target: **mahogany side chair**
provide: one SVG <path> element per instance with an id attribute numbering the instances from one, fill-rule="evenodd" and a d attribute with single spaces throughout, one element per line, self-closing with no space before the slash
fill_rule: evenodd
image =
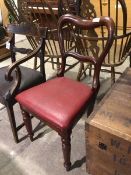
<path id="1" fill-rule="evenodd" d="M 100 85 L 99 77 L 101 66 L 113 42 L 114 24 L 113 20 L 108 17 L 101 17 L 94 20 L 87 20 L 80 18 L 76 16 L 67 14 L 60 17 L 58 24 L 58 33 L 60 49 L 62 57 L 62 65 L 61 69 L 58 74 L 58 77 L 54 78 L 53 79 L 34 87 L 24 91 L 20 93 L 15 97 L 21 106 L 23 117 L 28 133 L 30 137 L 31 141 L 33 141 L 33 134 L 30 114 L 32 114 L 55 130 L 61 137 L 63 153 L 64 157 L 64 166 L 68 172 L 71 168 L 70 156 L 71 150 L 71 140 L 70 135 L 71 137 L 72 130 L 75 125 L 81 117 L 83 113 L 87 109 L 87 113 L 88 115 L 92 112 L 95 101 Z M 105 47 L 102 52 L 99 58 L 92 57 L 82 55 L 77 52 L 64 49 L 64 32 L 63 28 L 67 25 L 69 27 L 73 37 L 75 36 L 73 32 L 76 32 L 76 36 L 78 30 L 91 30 L 98 27 L 104 26 L 107 28 L 108 32 L 107 42 Z M 67 57 L 71 57 L 80 61 L 85 62 L 91 62 L 95 67 L 93 79 L 92 86 L 87 85 L 81 82 L 76 81 L 66 77 L 64 77 L 65 68 Z"/>
<path id="2" fill-rule="evenodd" d="M 7 31 L 12 35 L 9 43 L 10 43 L 11 58 L 8 58 L 12 60 L 10 61 L 12 62 L 10 66 L 1 67 L 0 70 L 0 103 L 1 103 L 6 106 L 11 127 L 15 142 L 17 143 L 21 140 L 18 139 L 18 132 L 21 127 L 25 125 L 22 122 L 21 124 L 17 126 L 13 107 L 16 102 L 15 97 L 16 95 L 24 90 L 39 84 L 46 81 L 44 67 L 44 49 L 46 34 L 47 28 L 39 28 L 34 25 L 25 23 L 20 23 L 22 24 L 11 24 L 7 27 Z M 15 38 L 16 34 L 18 34 L 30 36 L 37 36 L 40 42 L 36 48 L 32 50 L 25 47 L 28 47 L 25 45 L 21 46 L 24 48 L 17 48 L 15 45 Z M 32 59 L 37 55 L 38 55 L 40 59 L 40 71 L 37 71 L 28 67 L 21 65 L 23 63 L 27 63 L 25 62 L 31 59 Z M 22 56 L 21 58 L 17 56 L 17 52 L 23 53 Z M 27 56 L 23 55 L 24 54 L 26 54 L 27 52 Z"/>

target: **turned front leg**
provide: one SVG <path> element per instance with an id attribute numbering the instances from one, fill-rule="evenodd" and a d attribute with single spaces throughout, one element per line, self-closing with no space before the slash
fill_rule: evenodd
<path id="1" fill-rule="evenodd" d="M 25 124 L 26 130 L 27 128 L 28 136 L 29 136 L 31 141 L 33 141 L 33 133 L 32 129 L 31 116 L 27 113 L 29 112 L 24 111 L 21 107 L 23 118 L 23 120 Z"/>
<path id="2" fill-rule="evenodd" d="M 64 167 L 65 167 L 67 171 L 69 171 L 71 167 L 70 157 L 71 153 L 71 142 L 70 144 L 71 140 L 70 138 L 71 134 L 70 132 L 69 134 L 65 134 L 65 135 L 61 137 L 62 145 L 63 154 L 64 158 Z"/>

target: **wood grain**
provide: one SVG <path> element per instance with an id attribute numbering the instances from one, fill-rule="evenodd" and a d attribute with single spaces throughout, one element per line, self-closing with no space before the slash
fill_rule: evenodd
<path id="1" fill-rule="evenodd" d="M 4 0 L 0 0 L 0 9 L 2 10 L 3 24 L 6 25 L 9 23 L 8 16 L 8 11 L 4 4 Z"/>
<path id="2" fill-rule="evenodd" d="M 86 121 L 86 142 L 87 162 L 87 171 L 93 175 L 131 175 L 131 99 L 131 70 L 129 67 L 121 77 L 107 94 L 98 106 L 96 110 L 92 114 Z"/>

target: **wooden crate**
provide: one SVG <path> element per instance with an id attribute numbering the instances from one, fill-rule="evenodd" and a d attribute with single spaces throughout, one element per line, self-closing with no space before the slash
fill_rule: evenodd
<path id="1" fill-rule="evenodd" d="M 92 114 L 86 121 L 86 148 L 87 156 L 86 154 L 87 160 L 86 164 L 87 166 L 87 172 L 93 175 L 131 175 L 131 68 L 128 68 L 116 83 L 107 94 Z"/>

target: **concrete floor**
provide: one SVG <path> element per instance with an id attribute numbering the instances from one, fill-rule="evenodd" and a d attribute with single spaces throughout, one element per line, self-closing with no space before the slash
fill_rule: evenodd
<path id="1" fill-rule="evenodd" d="M 87 175 L 86 170 L 85 135 L 84 127 L 85 121 L 86 116 L 81 119 L 73 130 L 72 137 L 72 150 L 71 155 L 72 169 L 70 172 L 66 172 L 63 166 L 63 157 L 61 147 L 61 141 L 59 137 L 56 132 L 52 131 L 52 129 L 35 119 L 33 119 L 33 127 L 35 131 L 35 141 L 31 142 L 27 137 L 27 133 L 25 128 L 19 131 L 19 138 L 21 138 L 21 142 L 19 144 L 15 144 L 11 132 L 6 110 L 3 106 L 0 106 L 0 175 L 67 175 L 65 174 L 72 175 Z M 101 73 L 101 88 L 98 97 L 98 101 L 105 93 L 110 87 L 110 75 L 106 73 Z M 15 112 L 17 120 L 17 123 L 21 122 L 22 118 L 18 104 L 15 104 Z M 47 63 L 46 66 L 47 77 L 51 76 L 54 72 L 51 67 L 51 63 Z M 78 67 L 73 70 L 67 73 L 67 76 L 75 78 Z M 121 66 L 122 71 L 129 65 L 128 60 Z M 0 64 L 0 67 L 10 64 L 8 60 Z M 90 81 L 88 77 L 83 81 L 86 83 Z M 33 63 L 28 62 L 27 65 L 31 65 Z"/>

